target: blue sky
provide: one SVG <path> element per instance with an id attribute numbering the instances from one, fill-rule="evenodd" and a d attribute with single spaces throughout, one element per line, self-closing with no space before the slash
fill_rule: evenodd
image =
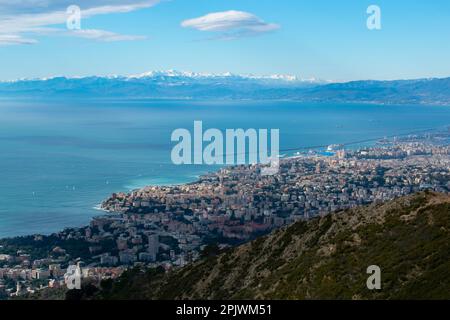
<path id="1" fill-rule="evenodd" d="M 261 74 L 290 74 L 305 78 L 315 78 L 342 81 L 361 79 L 395 79 L 450 76 L 450 1 L 446 0 L 371 0 L 348 0 L 342 1 L 320 0 L 82 0 L 16 0 L 0 4 L 0 80 L 41 77 L 59 75 L 74 76 L 118 74 L 123 75 L 140 73 L 148 71 L 173 69 L 186 71 L 220 73 L 224 72 Z M 66 27 L 66 7 L 72 4 L 77 5 L 82 9 L 81 30 L 69 31 Z M 381 30 L 370 30 L 366 27 L 367 7 L 374 4 L 381 8 Z"/>

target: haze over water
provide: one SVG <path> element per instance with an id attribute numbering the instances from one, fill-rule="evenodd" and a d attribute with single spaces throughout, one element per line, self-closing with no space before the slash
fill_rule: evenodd
<path id="1" fill-rule="evenodd" d="M 19 102 L 2 100 L 0 104 L 0 237 L 54 232 L 66 227 L 80 226 L 88 223 L 92 216 L 100 214 L 92 208 L 113 192 L 130 190 L 152 184 L 173 184 L 194 181 L 199 174 L 215 170 L 219 167 L 192 165 L 175 166 L 171 162 L 170 155 L 173 144 L 170 140 L 172 131 L 178 128 L 192 129 L 194 120 L 202 120 L 204 129 L 213 128 L 225 129 L 244 128 L 280 129 L 280 149 L 350 142 L 404 133 L 417 130 L 450 125 L 450 108 L 446 107 L 306 104 L 293 102 L 223 102 L 171 101 L 74 102 L 60 101 Z"/>

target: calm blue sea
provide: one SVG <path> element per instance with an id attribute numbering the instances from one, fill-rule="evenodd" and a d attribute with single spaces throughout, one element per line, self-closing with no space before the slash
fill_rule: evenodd
<path id="1" fill-rule="evenodd" d="M 334 144 L 404 133 L 416 130 L 450 125 L 450 108 L 416 106 L 342 105 L 308 104 L 289 102 L 214 102 L 160 101 L 106 102 L 36 101 L 30 102 L 0 101 L 0 237 L 53 232 L 69 226 L 80 226 L 88 223 L 91 217 L 100 213 L 92 208 L 113 192 L 129 190 L 151 184 L 172 184 L 194 181 L 199 174 L 218 169 L 206 166 L 176 166 L 171 163 L 170 154 L 173 144 L 170 140 L 171 132 L 177 128 L 192 129 L 194 120 L 202 120 L 204 129 L 211 128 L 279 128 L 281 148 Z"/>

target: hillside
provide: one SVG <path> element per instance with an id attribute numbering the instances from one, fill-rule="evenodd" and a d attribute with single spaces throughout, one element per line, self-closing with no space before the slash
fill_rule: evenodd
<path id="1" fill-rule="evenodd" d="M 450 195 L 426 192 L 394 200 L 388 203 L 355 208 L 308 221 L 302 221 L 249 243 L 199 261 L 187 267 L 166 273 L 159 270 L 142 271 L 135 269 L 124 274 L 120 280 L 103 282 L 101 291 L 96 293 L 94 297 L 85 294 L 83 298 L 110 299 L 326 299 L 450 299 Z M 382 290 L 369 291 L 366 286 L 366 268 L 370 265 L 378 265 L 381 269 Z"/>

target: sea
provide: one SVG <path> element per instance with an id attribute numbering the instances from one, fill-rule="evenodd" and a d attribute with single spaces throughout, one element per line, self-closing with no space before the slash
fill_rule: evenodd
<path id="1" fill-rule="evenodd" d="M 202 121 L 204 130 L 210 128 L 225 129 L 280 129 L 280 149 L 298 149 L 306 150 L 310 147 L 375 139 L 433 128 L 444 128 L 450 124 L 450 107 L 436 106 L 353 104 L 315 104 L 286 101 L 205 101 L 87 100 L 38 100 L 34 101 L 8 100 L 2 99 L 0 103 L 0 238 L 33 234 L 48 234 L 69 227 L 76 227 L 88 224 L 91 218 L 102 213 L 94 208 L 114 192 L 127 191 L 150 185 L 172 185 L 195 181 L 200 175 L 217 170 L 219 166 L 197 165 L 174 165 L 171 160 L 171 152 L 175 143 L 171 141 L 171 134 L 175 129 L 184 128 L 192 132 L 194 121 Z"/>

